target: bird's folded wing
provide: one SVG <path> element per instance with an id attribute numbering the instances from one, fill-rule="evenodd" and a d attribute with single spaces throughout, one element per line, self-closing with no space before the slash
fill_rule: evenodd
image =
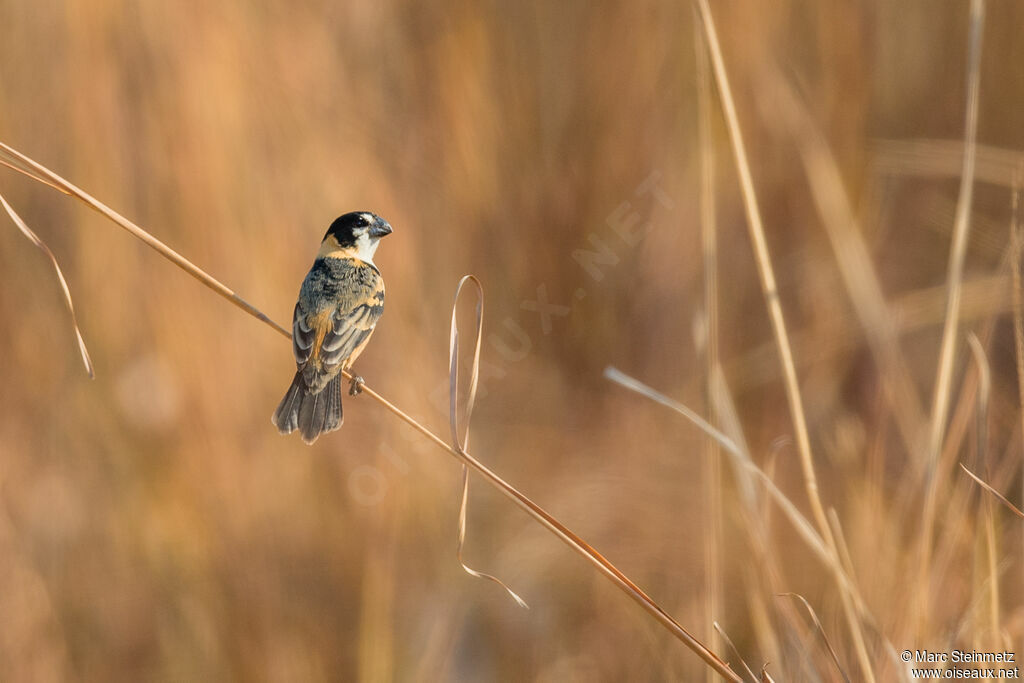
<path id="1" fill-rule="evenodd" d="M 297 364 L 301 366 L 309 360 L 316 335 L 316 331 L 307 317 L 300 304 L 297 303 L 293 313 L 293 331 L 292 335 L 293 349 L 293 353 Z"/>
<path id="2" fill-rule="evenodd" d="M 383 311 L 383 290 L 380 290 L 380 298 L 373 297 L 367 302 L 359 305 L 348 311 L 337 310 L 333 318 L 331 328 L 327 330 L 320 348 L 320 359 L 325 367 L 332 367 L 345 361 L 367 341 Z"/>

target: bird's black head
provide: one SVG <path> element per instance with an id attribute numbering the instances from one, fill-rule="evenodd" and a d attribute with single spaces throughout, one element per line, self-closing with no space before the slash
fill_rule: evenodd
<path id="1" fill-rule="evenodd" d="M 324 237 L 324 241 L 333 236 L 341 248 L 354 248 L 366 243 L 374 243 L 382 237 L 391 233 L 392 229 L 389 223 L 372 212 L 361 211 L 347 213 L 341 216 L 332 223 Z"/>

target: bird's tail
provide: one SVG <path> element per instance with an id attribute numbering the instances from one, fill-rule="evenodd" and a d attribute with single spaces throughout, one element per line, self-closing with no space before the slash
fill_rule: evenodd
<path id="1" fill-rule="evenodd" d="M 272 417 L 272 421 L 282 434 L 287 434 L 299 428 L 304 442 L 311 445 L 320 434 L 338 429 L 342 425 L 343 417 L 341 399 L 341 374 L 334 377 L 321 392 L 309 393 L 302 376 L 301 372 L 297 372 L 292 383 Z"/>

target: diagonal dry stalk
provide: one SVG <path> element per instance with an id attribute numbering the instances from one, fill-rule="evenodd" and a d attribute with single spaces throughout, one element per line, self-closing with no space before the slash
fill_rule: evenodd
<path id="1" fill-rule="evenodd" d="M 448 443 L 368 386 L 363 385 L 363 392 L 427 439 L 471 469 L 529 515 L 534 520 L 561 540 L 637 603 L 660 624 L 726 680 L 738 683 L 742 680 L 728 664 L 692 635 L 631 580 L 596 550 L 550 514 L 463 449 Z M 0 159 L 8 166 L 78 199 L 139 239 L 186 272 L 235 305 L 289 339 L 290 332 L 243 299 L 232 290 L 126 218 L 55 173 L 0 141 Z M 351 374 L 344 372 L 345 378 L 351 380 Z"/>
<path id="2" fill-rule="evenodd" d="M 868 654 L 861 626 L 854 609 L 852 591 L 847 590 L 842 577 L 836 546 L 819 493 L 805 414 L 791 346 L 756 196 L 741 130 L 713 18 L 707 0 L 696 0 L 709 49 L 723 111 L 732 143 L 735 164 L 739 175 L 743 200 L 763 293 L 774 333 L 783 371 L 785 389 L 793 423 L 804 482 L 814 519 L 828 552 L 835 562 L 831 563 L 839 589 L 839 595 L 863 676 L 870 683 L 875 681 L 871 659 Z"/>
<path id="3" fill-rule="evenodd" d="M 969 230 L 977 149 L 976 145 L 980 83 L 981 52 L 985 5 L 983 0 L 971 0 L 967 66 L 967 87 L 963 163 L 947 277 L 948 289 L 943 333 L 932 405 L 931 420 L 925 464 L 927 468 L 926 493 L 922 524 L 919 578 L 919 592 L 916 620 L 919 635 L 923 635 L 923 630 L 928 621 L 930 608 L 929 583 L 927 579 L 933 546 L 933 534 L 941 477 L 938 466 L 941 454 L 952 388 L 953 363 L 956 349 L 961 299 L 961 284 Z"/>
<path id="4" fill-rule="evenodd" d="M 962 463 L 960 463 L 961 469 L 978 484 L 985 490 L 994 496 L 1008 509 L 1020 518 L 1024 519 L 1024 511 L 1018 508 L 996 489 L 975 474 Z"/>
<path id="5" fill-rule="evenodd" d="M 240 297 L 232 290 L 194 265 L 183 256 L 164 244 L 129 220 L 68 181 L 0 141 L 0 160 L 5 161 L 4 165 L 10 167 L 42 183 L 80 200 L 130 233 L 202 283 L 247 312 L 290 339 L 291 333 Z"/>

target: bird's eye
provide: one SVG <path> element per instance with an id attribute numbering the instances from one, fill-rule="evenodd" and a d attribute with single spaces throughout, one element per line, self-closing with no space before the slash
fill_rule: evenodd
<path id="1" fill-rule="evenodd" d="M 365 227 L 369 225 L 369 221 L 366 217 L 361 215 L 357 218 L 356 223 L 357 227 Z"/>

